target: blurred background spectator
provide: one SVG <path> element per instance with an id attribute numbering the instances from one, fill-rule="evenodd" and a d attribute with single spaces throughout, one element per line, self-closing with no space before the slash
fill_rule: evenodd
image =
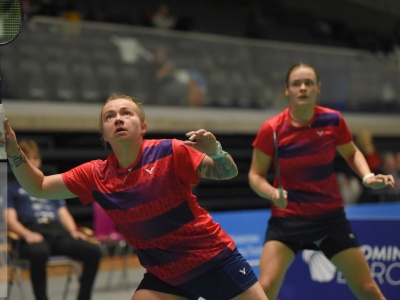
<path id="1" fill-rule="evenodd" d="M 337 174 L 338 182 L 345 204 L 369 203 L 374 202 L 387 202 L 400 201 L 400 152 L 388 150 L 382 151 L 377 150 L 377 143 L 372 132 L 370 127 L 365 126 L 361 128 L 355 138 L 356 143 L 365 156 L 372 172 L 376 173 L 389 174 L 393 175 L 396 183 L 395 187 L 391 189 L 375 190 L 368 189 L 363 186 L 360 179 L 351 169 L 341 167 Z"/>
<path id="2" fill-rule="evenodd" d="M 337 178 L 340 191 L 342 195 L 345 205 L 357 204 L 363 191 L 363 187 L 358 177 L 352 174 L 353 173 L 338 172 L 337 174 Z"/>
<path id="3" fill-rule="evenodd" d="M 149 67 L 154 77 L 153 85 L 151 88 L 152 94 L 151 99 L 158 99 L 158 104 L 183 105 L 187 105 L 191 107 L 199 107 L 203 105 L 207 90 L 207 85 L 205 80 L 199 71 L 189 68 L 185 68 L 181 66 L 177 66 L 177 64 L 167 57 L 167 49 L 163 47 L 157 47 L 154 51 L 153 60 Z"/>
<path id="4" fill-rule="evenodd" d="M 390 189 L 376 190 L 372 190 L 364 188 L 359 197 L 358 203 L 375 202 L 387 202 L 400 201 L 400 164 L 398 161 L 400 156 L 400 152 L 386 150 L 383 152 L 378 152 L 374 138 L 370 128 L 364 127 L 366 128 L 361 129 L 357 136 L 356 142 L 365 156 L 372 172 L 377 173 L 390 174 L 394 177 L 396 184 L 394 188 Z M 342 181 L 344 185 L 348 187 L 345 192 L 349 193 L 353 190 L 349 187 L 349 183 Z"/>
<path id="5" fill-rule="evenodd" d="M 356 141 L 361 151 L 362 151 L 366 158 L 369 166 L 372 172 L 377 173 L 378 173 L 381 168 L 381 155 L 377 150 L 373 140 L 373 135 L 371 129 L 367 127 L 364 127 L 359 131 L 357 136 L 356 137 Z"/>
<path id="6" fill-rule="evenodd" d="M 174 29 L 177 23 L 177 22 L 176 18 L 172 15 L 171 16 L 169 5 L 166 3 L 161 3 L 150 17 L 150 23 L 151 23 L 153 27 L 163 29 Z"/>
<path id="7" fill-rule="evenodd" d="M 395 45 L 399 45 L 399 31 L 398 18 L 400 14 L 399 7 L 395 0 L 389 1 L 384 6 L 367 2 L 345 0 L 316 4 L 312 1 L 303 1 L 299 3 L 287 0 L 267 0 L 235 1 L 221 0 L 217 2 L 209 0 L 199 1 L 188 1 L 184 4 L 178 1 L 161 2 L 157 1 L 148 1 L 144 2 L 125 0 L 108 1 L 104 0 L 24 0 L 24 5 L 29 16 L 36 15 L 58 16 L 73 11 L 83 19 L 104 22 L 111 22 L 168 29 L 190 30 L 236 36 L 242 36 L 261 39 L 267 39 L 299 42 L 333 46 L 349 47 L 387 54 L 393 51 Z"/>
<path id="8" fill-rule="evenodd" d="M 400 157 L 400 152 L 394 153 L 396 152 L 391 151 L 387 151 L 383 153 L 382 158 L 382 163 L 381 172 L 387 174 L 391 174 L 394 178 L 396 183 L 396 187 L 399 191 L 400 189 L 400 171 L 399 166 L 398 157 Z"/>

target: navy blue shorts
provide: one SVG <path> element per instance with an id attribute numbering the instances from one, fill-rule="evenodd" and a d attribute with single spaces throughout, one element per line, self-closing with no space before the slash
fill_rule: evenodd
<path id="1" fill-rule="evenodd" d="M 196 300 L 200 297 L 210 300 L 229 300 L 239 295 L 255 284 L 258 280 L 251 267 L 239 252 L 235 249 L 227 258 L 221 259 L 220 263 L 211 269 L 196 278 L 178 286 L 173 286 L 161 280 L 155 276 L 149 273 L 145 273 L 143 278 L 137 289 L 146 289 L 183 297 L 192 300 Z"/>
<path id="2" fill-rule="evenodd" d="M 291 218 L 271 217 L 269 221 L 265 237 L 265 242 L 272 240 L 280 241 L 290 248 L 295 254 L 300 250 L 306 249 L 319 250 L 323 252 L 325 256 L 329 259 L 338 253 L 342 251 L 350 248 L 359 246 L 356 236 L 351 227 L 344 213 L 330 217 L 313 220 L 308 220 Z"/>

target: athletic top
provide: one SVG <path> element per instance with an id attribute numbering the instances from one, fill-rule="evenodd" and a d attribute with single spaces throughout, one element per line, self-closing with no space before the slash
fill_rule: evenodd
<path id="1" fill-rule="evenodd" d="M 196 184 L 199 180 L 196 170 L 206 155 L 186 145 L 181 141 L 173 139 L 165 140 L 143 140 L 141 150 L 137 159 L 130 168 L 118 169 L 116 157 L 113 153 L 105 160 L 95 160 L 81 165 L 62 174 L 64 182 L 69 189 L 78 196 L 83 204 L 89 204 L 95 201 L 99 203 L 115 223 L 117 227 L 135 250 L 142 265 L 148 272 L 173 285 L 177 285 L 190 280 L 210 269 L 216 264 L 218 259 L 226 257 L 235 247 L 233 240 L 221 228 L 204 209 L 199 206 L 196 198 L 192 193 L 190 184 Z"/>
<path id="2" fill-rule="evenodd" d="M 334 215 L 342 213 L 344 209 L 342 198 L 338 186 L 335 173 L 334 164 L 337 146 L 351 142 L 353 138 L 347 125 L 340 112 L 320 106 L 315 106 L 314 115 L 310 121 L 302 127 L 296 127 L 291 124 L 289 108 L 263 123 L 252 145 L 270 157 L 274 157 L 274 148 L 273 131 L 276 131 L 278 144 L 278 159 L 280 167 L 281 181 L 283 187 L 288 193 L 288 204 L 285 209 L 281 209 L 272 204 L 271 211 L 272 216 L 285 217 L 318 218 L 319 216 Z M 278 187 L 278 181 L 276 177 L 273 186 Z"/>
<path id="3" fill-rule="evenodd" d="M 65 206 L 65 200 L 54 200 L 42 199 L 29 196 L 27 192 L 17 182 L 11 184 L 7 187 L 2 190 L 2 195 L 7 201 L 7 208 L 13 208 L 17 211 L 18 219 L 21 223 L 25 225 L 31 223 L 46 223 L 54 221 L 59 221 L 58 209 Z"/>

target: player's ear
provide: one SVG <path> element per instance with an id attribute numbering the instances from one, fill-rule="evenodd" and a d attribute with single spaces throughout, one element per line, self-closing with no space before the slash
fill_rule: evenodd
<path id="1" fill-rule="evenodd" d="M 143 137 L 146 133 L 147 131 L 147 124 L 146 122 L 142 122 L 141 125 L 141 133 Z"/>
<path id="2" fill-rule="evenodd" d="M 285 88 L 284 93 L 287 98 L 289 95 L 288 87 L 286 85 Z"/>
<path id="3" fill-rule="evenodd" d="M 105 139 L 104 132 L 105 131 L 102 131 L 101 134 L 101 140 L 104 144 L 109 141 L 107 139 L 106 137 Z"/>

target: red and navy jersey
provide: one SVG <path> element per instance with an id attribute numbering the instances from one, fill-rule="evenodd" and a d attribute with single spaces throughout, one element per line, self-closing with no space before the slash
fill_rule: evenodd
<path id="1" fill-rule="evenodd" d="M 353 138 L 349 129 L 340 112 L 316 105 L 313 118 L 305 125 L 301 127 L 296 127 L 291 124 L 289 108 L 263 123 L 252 145 L 269 156 L 274 157 L 274 147 L 273 132 L 276 131 L 278 147 L 278 159 L 280 167 L 281 181 L 283 188 L 288 191 L 288 206 L 284 209 L 280 209 L 273 205 L 271 210 L 272 216 L 285 217 L 295 217 L 310 218 L 343 211 L 343 203 L 336 179 L 334 164 L 336 153 L 336 147 L 351 142 Z M 273 186 L 279 186 L 276 177 Z"/>
<path id="2" fill-rule="evenodd" d="M 95 201 L 99 203 L 115 223 L 117 227 L 135 250 L 141 263 L 148 272 L 173 285 L 181 284 L 200 275 L 214 266 L 219 258 L 223 258 L 235 248 L 233 241 L 198 203 L 191 190 L 191 184 L 196 184 L 199 180 L 196 169 L 206 155 L 174 139 L 166 140 L 143 140 L 141 151 L 137 159 L 130 168 L 118 169 L 115 155 L 111 154 L 106 160 L 95 160 L 81 165 L 69 171 L 62 174 L 65 184 L 74 194 L 78 195 L 83 204 L 89 204 Z"/>

